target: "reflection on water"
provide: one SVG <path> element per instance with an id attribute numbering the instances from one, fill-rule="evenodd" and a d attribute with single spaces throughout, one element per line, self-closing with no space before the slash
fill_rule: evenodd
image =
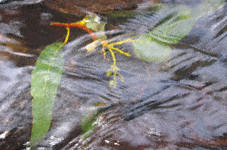
<path id="1" fill-rule="evenodd" d="M 226 101 L 227 95 L 226 42 L 226 6 L 215 12 L 201 18 L 186 37 L 177 44 L 172 47 L 171 58 L 164 63 L 147 63 L 143 62 L 135 56 L 127 57 L 116 53 L 117 65 L 125 79 L 123 83 L 119 81 L 116 88 L 112 89 L 108 86 L 110 78 L 106 76 L 106 71 L 112 63 L 111 56 L 108 52 L 105 60 L 98 47 L 94 52 L 86 53 L 85 46 L 92 41 L 90 35 L 78 29 L 71 30 L 71 41 L 64 46 L 65 68 L 54 109 L 51 128 L 45 139 L 37 147 L 45 149 L 117 149 L 121 150 L 166 149 L 226 149 L 227 117 Z M 35 5 L 13 10 L 1 10 L 0 49 L 0 125 L 0 146 L 9 149 L 23 149 L 25 143 L 29 141 L 32 120 L 31 109 L 30 80 L 34 64 L 42 49 L 50 43 L 64 41 L 65 30 L 57 27 L 48 26 L 51 21 L 72 22 L 80 19 L 72 16 L 65 16 L 47 9 L 41 5 Z M 147 32 L 155 27 L 162 19 L 152 13 L 145 11 L 130 19 L 112 19 L 107 25 L 111 29 L 112 25 L 122 28 L 115 33 L 107 32 L 110 39 L 117 36 L 121 37 L 122 33 L 134 32 L 139 33 Z M 83 130 L 83 119 L 97 114 L 96 119 L 90 119 L 91 125 L 90 137 L 84 139 Z M 198 1 L 165 1 L 169 3 L 184 4 L 191 6 L 197 5 Z M 133 47 L 130 43 L 119 46 L 122 50 L 133 52 Z M 6 138 L 1 134 L 7 131 Z"/>

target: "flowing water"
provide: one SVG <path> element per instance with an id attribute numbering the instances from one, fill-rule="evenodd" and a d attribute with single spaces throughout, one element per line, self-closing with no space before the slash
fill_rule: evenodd
<path id="1" fill-rule="evenodd" d="M 87 53 L 85 48 L 88 43 L 92 42 L 90 35 L 79 29 L 72 29 L 69 42 L 63 48 L 65 60 L 64 71 L 53 110 L 51 127 L 45 138 L 35 149 L 42 150 L 74 149 L 117 150 L 184 150 L 191 149 L 200 150 L 213 149 L 222 150 L 227 149 L 227 58 L 226 17 L 227 7 L 225 6 L 209 14 L 198 20 L 189 34 L 177 44 L 171 46 L 171 56 L 164 62 L 156 62 L 150 63 L 142 61 L 135 56 L 129 57 L 120 54 L 116 54 L 117 65 L 124 78 L 124 82 L 119 81 L 115 89 L 109 87 L 110 77 L 106 77 L 106 72 L 112 64 L 111 55 L 107 52 L 106 58 L 100 53 L 101 47 L 96 48 L 94 52 Z M 31 74 L 38 56 L 45 47 L 51 43 L 64 41 L 66 32 L 65 28 L 49 26 L 51 22 L 73 22 L 83 19 L 72 15 L 67 15 L 53 11 L 40 4 L 26 5 L 16 8 L 6 7 L 0 9 L 0 143 L 0 149 L 7 150 L 24 149 L 29 141 L 32 127 L 32 111 L 30 90 Z M 163 20 L 153 12 L 143 11 L 132 18 L 108 18 L 106 33 L 109 39 L 121 39 L 123 34 L 130 33 L 143 34 L 156 27 Z M 185 5 L 193 7 L 203 1 L 177 0 L 165 0 L 166 4 Z M 84 134 L 83 120 L 90 117 L 90 122 L 94 125 L 91 130 Z M 129 42 L 118 47 L 133 54 L 133 47 Z"/>

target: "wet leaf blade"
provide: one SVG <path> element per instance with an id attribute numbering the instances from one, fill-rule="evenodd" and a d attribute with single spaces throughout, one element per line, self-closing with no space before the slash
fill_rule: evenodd
<path id="1" fill-rule="evenodd" d="M 84 20 L 86 22 L 85 25 L 87 28 L 97 33 L 93 33 L 95 34 L 95 38 L 99 40 L 106 40 L 107 38 L 105 32 L 105 27 L 106 23 L 105 21 L 101 21 L 101 17 L 100 17 L 97 15 L 89 15 L 89 17 Z"/>
<path id="2" fill-rule="evenodd" d="M 133 41 L 133 44 L 135 52 L 139 58 L 145 61 L 150 62 L 164 61 L 165 60 L 168 58 L 170 53 L 171 53 L 171 49 L 167 44 L 161 43 L 158 41 L 152 40 L 152 37 L 147 34 L 143 34 L 145 35 L 141 35 L 138 39 Z"/>
<path id="3" fill-rule="evenodd" d="M 30 146 L 33 147 L 44 138 L 50 127 L 51 118 L 52 114 L 52 110 L 57 93 L 57 92 L 60 82 L 63 70 L 63 66 L 64 60 L 63 56 L 62 47 L 63 43 L 55 43 L 48 46 L 43 50 L 38 59 L 35 68 L 32 73 L 31 89 L 31 93 L 33 97 L 34 97 L 32 101 L 33 117 L 33 126 L 32 131 L 31 142 Z"/>
<path id="4" fill-rule="evenodd" d="M 198 19 L 210 12 L 215 10 L 224 4 L 222 0 L 217 0 L 216 2 L 207 0 L 209 1 L 207 1 L 198 5 L 197 7 L 193 8 L 188 7 L 184 6 L 166 5 L 159 5 L 159 9 L 157 13 L 158 15 L 163 16 L 167 16 L 160 25 L 159 25 L 153 30 L 146 34 L 140 35 L 139 38 L 133 41 L 134 48 L 137 55 L 137 56 L 143 60 L 150 62 L 162 61 L 166 59 L 170 53 L 171 48 L 167 45 L 170 44 L 175 44 L 177 43 L 189 33 Z"/>
<path id="5" fill-rule="evenodd" d="M 149 34 L 154 38 L 162 42 L 170 44 L 176 44 L 190 32 L 197 20 L 210 12 L 217 10 L 219 7 L 224 5 L 223 0 L 218 0 L 214 1 L 210 0 L 208 0 L 193 8 L 192 7 L 180 6 L 180 5 L 176 7 L 175 5 L 162 5 L 160 9 L 157 13 L 160 16 L 170 16 L 170 17 L 152 31 Z"/>
<path id="6" fill-rule="evenodd" d="M 192 19 L 187 19 L 183 21 L 179 21 L 175 22 L 166 23 L 156 28 L 154 31 L 150 32 L 150 35 L 154 38 L 155 38 L 160 41 L 164 43 L 172 44 L 176 44 L 177 43 L 189 33 L 193 27 L 196 20 L 191 18 Z"/>

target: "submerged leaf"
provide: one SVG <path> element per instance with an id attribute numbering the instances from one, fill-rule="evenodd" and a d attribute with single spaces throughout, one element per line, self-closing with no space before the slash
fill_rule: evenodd
<path id="1" fill-rule="evenodd" d="M 133 45 L 134 45 L 135 52 L 139 58 L 145 61 L 150 62 L 164 61 L 165 60 L 169 57 L 169 55 L 171 52 L 171 48 L 167 45 L 163 43 L 162 43 L 152 40 L 152 37 L 147 34 L 143 34 L 145 35 L 140 36 L 137 40 L 133 41 Z"/>
<path id="2" fill-rule="evenodd" d="M 185 6 L 180 6 L 176 7 L 175 5 L 161 5 L 156 13 L 156 15 L 157 15 L 164 19 L 161 22 L 153 31 L 149 32 L 149 35 L 153 37 L 156 40 L 160 41 L 164 43 L 173 44 L 175 44 L 184 37 L 185 37 L 192 28 L 196 20 L 193 18 L 191 12 L 192 10 L 193 9 Z"/>
<path id="3" fill-rule="evenodd" d="M 96 121 L 98 120 L 96 120 L 100 112 L 104 109 L 106 108 L 100 108 L 96 106 L 97 107 L 93 107 L 89 108 L 85 111 L 84 112 L 82 116 L 81 117 L 81 126 L 83 133 L 82 138 L 85 139 L 86 139 L 92 135 L 98 122 Z"/>
<path id="4" fill-rule="evenodd" d="M 170 48 L 167 44 L 176 44 L 190 32 L 194 25 L 197 20 L 208 13 L 215 10 L 224 4 L 222 0 L 213 1 L 211 0 L 207 0 L 196 7 L 192 8 L 184 6 L 168 5 L 158 5 L 158 7 L 155 7 L 157 11 L 156 14 L 163 18 L 162 22 L 153 30 L 146 34 L 141 35 L 138 39 L 133 41 L 133 46 L 134 44 L 135 51 L 139 58 L 146 61 L 151 62 L 160 61 L 165 60 L 170 53 Z"/>
<path id="5" fill-rule="evenodd" d="M 33 117 L 33 124 L 31 140 L 30 146 L 33 147 L 44 138 L 50 127 L 51 118 L 52 114 L 52 109 L 54 105 L 54 101 L 56 97 L 62 74 L 63 68 L 64 59 L 63 58 L 62 48 L 63 43 L 55 43 L 48 46 L 43 50 L 38 59 L 35 68 L 32 73 L 31 89 L 31 93 L 33 97 L 34 97 L 32 101 Z"/>
<path id="6" fill-rule="evenodd" d="M 171 18 L 164 23 L 160 25 L 151 32 L 149 34 L 154 38 L 164 43 L 173 44 L 175 44 L 188 34 L 193 27 L 194 24 L 196 20 L 195 19 L 190 17 L 190 15 L 189 11 L 184 10 L 184 11 L 178 13 L 182 14 Z"/>
<path id="7" fill-rule="evenodd" d="M 86 23 L 85 23 L 87 28 L 91 29 L 91 30 L 96 32 L 99 31 L 105 31 L 105 26 L 106 22 L 101 21 L 101 17 L 97 15 L 93 15 L 95 14 L 91 15 L 90 13 L 89 17 L 84 20 Z"/>
<path id="8" fill-rule="evenodd" d="M 164 22 L 158 26 L 152 32 L 148 33 L 154 38 L 165 43 L 171 44 L 175 44 L 177 43 L 188 34 L 193 27 L 195 23 L 198 19 L 212 11 L 216 10 L 218 8 L 223 5 L 223 0 L 212 1 L 208 0 L 200 4 L 196 7 L 192 8 L 181 5 L 183 6 L 167 5 L 163 5 L 157 13 L 160 16 L 169 16 L 166 20 L 162 21 Z"/>
<path id="9" fill-rule="evenodd" d="M 90 14 L 88 18 L 84 19 L 85 23 L 86 22 L 85 24 L 87 28 L 95 32 L 96 32 L 95 35 L 96 39 L 102 40 L 106 40 L 107 38 L 105 33 L 105 29 L 106 21 L 102 21 L 101 19 L 102 19 L 100 16 L 92 14 Z"/>

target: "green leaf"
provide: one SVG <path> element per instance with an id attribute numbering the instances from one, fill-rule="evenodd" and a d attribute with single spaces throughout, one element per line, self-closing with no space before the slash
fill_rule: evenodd
<path id="1" fill-rule="evenodd" d="M 44 137 L 48 131 L 50 127 L 52 113 L 52 109 L 54 105 L 54 102 L 56 97 L 62 74 L 64 61 L 62 49 L 63 43 L 55 43 L 48 46 L 43 50 L 38 59 L 35 68 L 32 73 L 31 89 L 31 93 L 33 97 L 34 97 L 32 101 L 33 117 L 33 123 L 32 134 L 30 144 L 31 148 L 32 147 L 36 146 Z"/>
<path id="2" fill-rule="evenodd" d="M 91 29 L 92 30 L 97 32 L 98 31 L 105 31 L 105 26 L 106 22 L 101 21 L 101 18 L 97 15 L 91 15 L 93 14 L 89 15 L 89 17 L 85 20 L 86 24 L 85 24 L 87 28 Z"/>
<path id="3" fill-rule="evenodd" d="M 171 44 L 175 44 L 184 37 L 188 34 L 193 27 L 196 20 L 195 18 L 191 17 L 191 12 L 185 8 L 186 9 L 180 10 L 175 16 L 175 12 L 171 18 L 167 20 L 162 24 L 160 25 L 151 32 L 148 34 L 157 40 L 162 41 L 160 42 Z"/>
<path id="4" fill-rule="evenodd" d="M 97 118 L 97 114 L 95 113 L 96 114 L 91 114 L 95 112 L 86 112 L 82 117 L 81 123 L 81 127 L 84 134 L 85 133 L 90 130 L 94 128 L 93 123 L 95 119 L 96 116 Z"/>
<path id="5" fill-rule="evenodd" d="M 165 21 L 152 31 L 149 34 L 155 39 L 165 43 L 171 44 L 175 44 L 177 43 L 188 34 L 193 27 L 196 21 L 203 16 L 209 13 L 210 12 L 214 11 L 224 4 L 223 2 L 225 1 L 221 0 L 217 0 L 215 1 L 211 0 L 207 0 L 195 7 L 194 8 L 181 5 L 162 5 L 160 9 L 156 13 L 160 16 L 169 16 Z"/>
<path id="6" fill-rule="evenodd" d="M 99 16 L 94 14 L 90 14 L 88 18 L 86 19 L 85 20 L 86 24 L 85 25 L 87 28 L 92 30 L 93 31 L 94 31 L 99 33 L 95 33 L 96 38 L 100 40 L 106 40 L 107 38 L 105 34 L 105 29 L 106 21 L 102 21 L 101 19 L 103 19 Z"/>
<path id="7" fill-rule="evenodd" d="M 140 35 L 138 39 L 134 40 L 133 43 L 135 51 L 139 58 L 146 61 L 151 62 L 162 61 L 166 59 L 170 53 L 170 48 L 167 44 L 176 44 L 190 32 L 194 25 L 197 20 L 203 16 L 217 9 L 224 4 L 224 0 L 217 0 L 215 1 L 211 0 L 207 0 L 197 6 L 197 7 L 193 8 L 181 5 L 158 5 L 158 7 L 154 6 L 154 7 L 157 12 L 154 12 L 159 16 L 164 18 L 162 22 L 152 31 L 146 34 Z"/>
<path id="8" fill-rule="evenodd" d="M 198 17 L 196 18 L 200 18 L 205 15 L 211 12 L 215 11 L 221 7 L 225 5 L 226 1 L 224 0 L 206 0 L 195 8 L 194 8 L 192 12 L 193 16 Z"/>
<path id="9" fill-rule="evenodd" d="M 84 110 L 84 113 L 81 118 L 81 126 L 83 133 L 83 139 L 86 139 L 92 135 L 95 129 L 95 128 L 97 125 L 96 119 L 99 114 L 100 111 L 102 111 L 102 109 L 100 109 L 97 107 L 98 108 L 94 107 L 90 107 L 92 108 L 88 108 L 85 112 Z"/>
<path id="10" fill-rule="evenodd" d="M 150 62 L 164 61 L 165 60 L 169 57 L 169 55 L 171 52 L 171 48 L 166 44 L 154 40 L 153 41 L 151 36 L 147 34 L 143 34 L 145 35 L 141 35 L 138 39 L 133 41 L 134 48 L 135 52 L 139 58 L 145 61 Z"/>

